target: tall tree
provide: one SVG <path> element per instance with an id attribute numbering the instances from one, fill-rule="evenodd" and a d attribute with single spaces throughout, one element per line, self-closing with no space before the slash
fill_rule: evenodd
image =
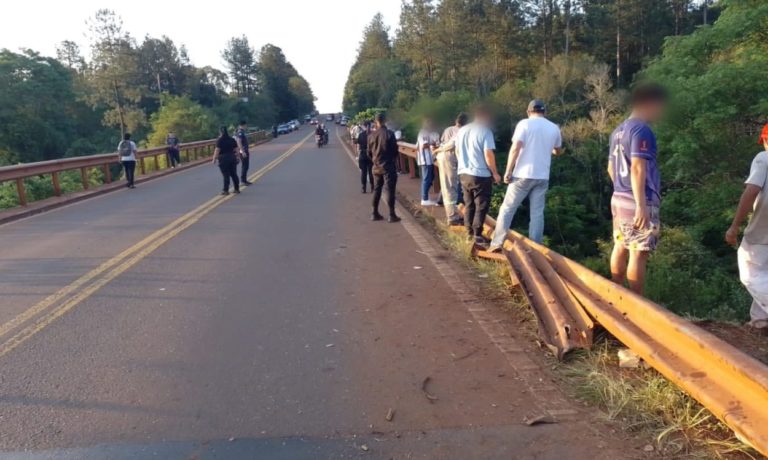
<path id="1" fill-rule="evenodd" d="M 248 97 L 257 91 L 258 87 L 258 65 L 254 49 L 250 45 L 246 36 L 231 38 L 226 47 L 222 53 L 223 58 L 230 76 L 230 81 L 236 94 L 241 97 Z"/>
<path id="2" fill-rule="evenodd" d="M 103 121 L 106 126 L 118 126 L 122 134 L 127 130 L 133 131 L 144 124 L 146 115 L 138 106 L 143 93 L 140 83 L 139 61 L 134 39 L 123 28 L 122 20 L 111 10 L 101 9 L 87 23 L 89 28 L 91 48 L 91 61 L 87 69 L 87 80 L 90 90 L 87 96 L 88 101 L 95 107 L 102 106 L 106 107 Z"/>
<path id="3" fill-rule="evenodd" d="M 81 72 L 84 70 L 86 63 L 82 55 L 79 45 L 73 41 L 69 40 L 65 40 L 58 45 L 56 49 L 57 60 L 71 70 L 77 72 Z"/>

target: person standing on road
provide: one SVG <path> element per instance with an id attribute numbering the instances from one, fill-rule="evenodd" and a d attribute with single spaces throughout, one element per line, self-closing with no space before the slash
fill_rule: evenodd
<path id="1" fill-rule="evenodd" d="M 483 235 L 483 226 L 490 206 L 493 184 L 501 182 L 501 178 L 497 170 L 495 158 L 495 143 L 494 136 L 490 128 L 492 121 L 492 112 L 488 107 L 481 105 L 475 108 L 473 122 L 459 129 L 455 142 L 459 175 L 465 202 L 465 212 L 464 221 L 469 237 L 476 245 L 485 246 L 487 242 Z"/>
<path id="2" fill-rule="evenodd" d="M 220 134 L 217 140 L 213 158 L 213 164 L 218 164 L 223 177 L 223 186 L 222 195 L 229 195 L 230 181 L 234 184 L 234 194 L 240 194 L 239 184 L 240 185 L 237 172 L 238 152 L 240 147 L 237 141 L 229 135 L 227 127 L 223 126 L 220 129 Z"/>
<path id="3" fill-rule="evenodd" d="M 379 212 L 379 205 L 383 188 L 386 183 L 387 195 L 387 204 L 389 208 L 389 223 L 395 223 L 401 220 L 396 214 L 395 209 L 397 175 L 396 160 L 399 155 L 397 141 L 393 132 L 386 127 L 386 116 L 382 113 L 377 113 L 374 119 L 376 130 L 368 135 L 368 153 L 373 162 L 374 190 L 372 203 L 373 211 L 371 219 L 376 222 L 384 219 Z"/>
<path id="4" fill-rule="evenodd" d="M 358 147 L 358 164 L 361 174 L 362 194 L 367 193 L 367 184 L 370 183 L 372 193 L 374 189 L 373 163 L 368 151 L 368 138 L 370 130 L 370 125 L 367 121 L 360 130 L 356 139 L 356 143 Z"/>
<path id="5" fill-rule="evenodd" d="M 181 163 L 180 156 L 180 147 L 179 149 L 180 142 L 177 136 L 173 132 L 169 132 L 166 139 L 166 144 L 168 149 L 167 153 L 168 161 L 168 165 L 173 168 L 175 168 Z"/>
<path id="6" fill-rule="evenodd" d="M 749 326 L 768 333 L 768 198 L 766 194 L 768 187 L 768 123 L 762 130 L 758 143 L 764 148 L 753 160 L 748 178 L 732 223 L 725 236 L 727 242 L 738 249 L 738 262 L 741 281 L 749 292 L 753 299 L 750 311 L 750 319 Z M 740 246 L 738 242 L 740 227 L 751 211 L 752 215 Z"/>
<path id="7" fill-rule="evenodd" d="M 241 167 L 240 182 L 245 186 L 251 185 L 247 178 L 247 175 L 249 167 L 249 145 L 247 125 L 246 121 L 242 119 L 236 132 L 236 140 L 241 161 Z"/>
<path id="8" fill-rule="evenodd" d="M 560 155 L 562 151 L 562 139 L 559 127 L 546 118 L 546 107 L 543 101 L 537 99 L 530 102 L 527 110 L 528 118 L 520 121 L 517 125 L 514 134 L 504 177 L 504 182 L 509 185 L 497 219 L 494 235 L 489 250 L 496 252 L 501 250 L 517 210 L 525 199 L 529 199 L 530 215 L 529 238 L 538 243 L 543 242 L 545 199 L 548 190 L 552 155 Z"/>
<path id="9" fill-rule="evenodd" d="M 137 151 L 137 146 L 131 139 L 131 133 L 125 133 L 122 140 L 118 145 L 118 152 L 119 160 L 124 169 L 127 183 L 126 182 L 126 187 L 131 189 L 135 188 L 134 181 L 135 172 L 137 159 L 136 155 Z"/>
<path id="10" fill-rule="evenodd" d="M 442 200 L 448 223 L 448 225 L 462 225 L 463 223 L 458 211 L 457 207 L 461 193 L 461 185 L 458 179 L 457 169 L 458 165 L 455 146 L 455 139 L 460 129 L 468 123 L 468 116 L 464 113 L 460 113 L 455 120 L 455 125 L 445 129 L 441 137 L 440 146 L 435 152 L 438 168 Z"/>
<path id="11" fill-rule="evenodd" d="M 434 180 L 434 172 L 433 149 L 437 147 L 439 137 L 434 131 L 434 124 L 430 118 L 425 118 L 422 124 L 422 128 L 418 134 L 417 141 L 417 163 L 420 169 L 421 181 L 421 206 L 435 206 L 437 202 L 430 200 L 429 192 Z"/>
<path id="12" fill-rule="evenodd" d="M 634 293 L 643 294 L 647 261 L 651 252 L 656 249 L 660 234 L 661 181 L 657 163 L 657 145 L 655 136 L 649 124 L 660 119 L 666 107 L 667 93 L 663 87 L 650 83 L 640 85 L 633 90 L 631 98 L 632 112 L 628 119 L 621 123 L 611 135 L 610 142 L 608 173 L 613 183 L 614 190 L 611 202 L 613 221 L 614 248 L 611 257 L 611 270 L 613 282 L 623 285 L 626 280 Z"/>

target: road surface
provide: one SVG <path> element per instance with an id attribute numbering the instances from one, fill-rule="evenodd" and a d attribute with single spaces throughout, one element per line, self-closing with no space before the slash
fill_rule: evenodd
<path id="1" fill-rule="evenodd" d="M 574 412 L 559 423 L 529 427 L 521 421 L 539 411 L 529 375 L 513 364 L 475 314 L 447 280 L 445 256 L 409 216 L 401 225 L 369 222 L 369 195 L 360 195 L 357 170 L 334 134 L 327 148 L 317 149 L 307 128 L 254 149 L 251 167 L 257 182 L 240 196 L 217 197 L 221 178 L 215 166 L 202 166 L 0 227 L 0 458 L 23 459 L 196 459 L 219 458 L 295 459 L 336 458 L 544 459 L 625 458 L 612 440 L 600 435 L 588 416 Z"/>

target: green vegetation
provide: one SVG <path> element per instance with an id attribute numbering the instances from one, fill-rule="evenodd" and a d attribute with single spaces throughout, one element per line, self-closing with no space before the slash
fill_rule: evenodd
<path id="1" fill-rule="evenodd" d="M 535 97 L 548 101 L 551 119 L 562 126 L 568 154 L 553 161 L 551 189 L 547 200 L 546 244 L 602 273 L 607 273 L 606 249 L 610 242 L 610 185 L 606 172 L 608 136 L 626 115 L 625 92 L 639 79 L 653 79 L 669 87 L 675 97 L 668 118 L 657 126 L 664 197 L 662 208 L 663 242 L 650 261 L 647 295 L 677 313 L 700 318 L 739 321 L 746 319 L 750 299 L 738 281 L 735 252 L 722 242 L 752 158 L 758 151 L 755 141 L 758 128 L 768 120 L 768 81 L 763 76 L 768 66 L 768 4 L 758 0 L 722 0 L 715 2 L 677 0 L 512 0 L 467 2 L 459 0 L 408 0 L 403 3 L 399 28 L 393 36 L 377 15 L 366 29 L 345 89 L 344 108 L 347 113 L 358 113 L 370 107 L 387 107 L 391 119 L 402 128 L 406 139 L 413 140 L 421 117 L 427 113 L 447 127 L 459 110 L 466 110 L 474 101 L 483 100 L 496 104 L 500 110 L 496 128 L 499 164 L 505 165 L 513 125 L 525 115 L 526 102 Z M 527 229 L 527 210 L 522 208 L 513 225 L 524 233 Z M 367 78 L 370 73 L 385 63 L 391 73 L 382 78 Z M 505 188 L 496 187 L 492 213 L 497 212 Z"/>
<path id="2" fill-rule="evenodd" d="M 140 42 L 124 29 L 120 17 L 110 10 L 100 10 L 87 21 L 91 60 L 85 59 L 76 43 L 67 40 L 59 45 L 56 58 L 42 56 L 29 49 L 18 53 L 0 49 L 0 157 L 0 166 L 113 151 L 123 132 L 131 132 L 136 141 L 145 146 L 163 146 L 168 131 L 174 131 L 184 141 L 207 139 L 216 136 L 216 127 L 223 124 L 233 126 L 242 118 L 247 119 L 251 127 L 270 128 L 273 124 L 302 116 L 314 110 L 314 97 L 308 83 L 288 61 L 278 47 L 267 43 L 257 54 L 245 37 L 232 38 L 222 53 L 227 71 L 192 65 L 184 46 L 178 47 L 167 37 L 155 38 L 147 36 Z M 45 180 L 30 179 L 26 185 L 31 200 L 46 196 Z M 15 193 L 10 183 L 0 186 L 0 208 L 16 205 Z M 79 177 L 70 184 L 67 175 L 62 175 L 62 188 L 66 191 L 80 183 Z"/>

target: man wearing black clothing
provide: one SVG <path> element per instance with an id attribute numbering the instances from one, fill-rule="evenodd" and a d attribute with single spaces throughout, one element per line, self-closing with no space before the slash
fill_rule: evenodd
<path id="1" fill-rule="evenodd" d="M 368 151 L 368 137 L 370 130 L 370 126 L 368 122 L 366 122 L 356 140 L 358 147 L 358 165 L 361 172 L 362 193 L 367 193 L 367 183 L 370 182 L 372 193 L 374 190 L 374 178 L 372 170 L 373 164 Z"/>
<path id="2" fill-rule="evenodd" d="M 386 127 L 386 116 L 382 113 L 378 113 L 375 117 L 376 130 L 368 135 L 368 153 L 373 162 L 374 188 L 372 221 L 378 221 L 383 220 L 378 208 L 385 183 L 387 190 L 387 202 L 389 209 L 389 222 L 394 223 L 402 220 L 395 214 L 395 198 L 397 178 L 396 163 L 398 155 L 398 146 L 394 133 Z"/>
<path id="3" fill-rule="evenodd" d="M 249 141 L 247 135 L 247 124 L 245 120 L 241 121 L 238 129 L 237 129 L 235 138 L 237 142 L 240 151 L 241 165 L 241 173 L 240 180 L 243 186 L 251 185 L 247 178 L 247 174 L 249 167 Z"/>

